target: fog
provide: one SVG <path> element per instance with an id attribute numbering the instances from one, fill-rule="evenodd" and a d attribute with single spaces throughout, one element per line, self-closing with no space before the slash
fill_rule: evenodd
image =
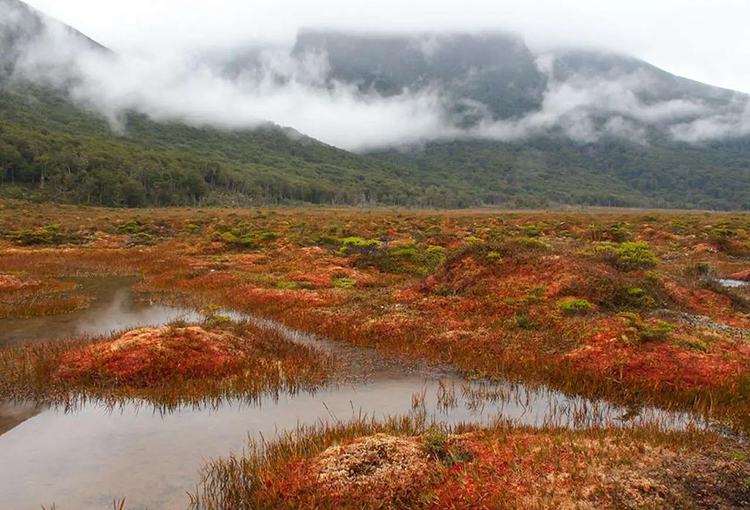
<path id="1" fill-rule="evenodd" d="M 149 40 L 149 22 L 143 32 L 148 44 L 124 44 L 113 54 L 99 51 L 55 23 L 46 23 L 41 33 L 24 46 L 15 67 L 14 77 L 65 88 L 75 102 L 105 115 L 114 129 L 122 129 L 122 113 L 134 109 L 162 122 L 172 120 L 231 129 L 253 127 L 269 122 L 288 127 L 334 146 L 357 151 L 442 139 L 469 137 L 512 141 L 550 132 L 562 133 L 578 141 L 593 141 L 605 136 L 621 136 L 640 143 L 647 143 L 647 129 L 653 126 L 663 129 L 673 139 L 690 143 L 750 134 L 750 107 L 741 95 L 732 105 L 717 107 L 700 100 L 680 98 L 653 103 L 640 100 L 641 94 L 654 86 L 650 77 L 639 72 L 610 77 L 574 76 L 559 80 L 553 73 L 555 58 L 552 36 L 535 42 L 536 65 L 545 76 L 547 82 L 540 109 L 512 119 L 494 119 L 481 104 L 474 104 L 475 123 L 461 129 L 449 113 L 451 99 L 437 84 L 387 97 L 330 79 L 328 59 L 324 53 L 295 55 L 290 52 L 291 38 L 287 32 L 297 28 L 281 23 L 267 27 L 263 34 L 270 43 L 259 55 L 257 64 L 231 76 L 201 55 L 249 43 L 248 31 L 277 7 L 260 2 L 254 16 L 247 18 L 244 38 L 238 33 L 237 24 L 218 14 L 206 20 L 208 32 L 217 23 L 226 22 L 225 36 L 210 39 L 217 46 L 196 46 L 195 38 L 175 33 L 173 24 L 165 21 L 164 33 Z M 196 3 L 183 1 L 180 13 L 188 28 L 195 13 L 206 12 Z M 164 19 L 163 7 L 171 2 L 155 3 L 151 23 Z M 19 24 L 19 17 L 8 12 L 0 23 Z M 158 47 L 158 42 L 166 37 L 176 40 Z M 435 49 L 428 43 L 422 49 L 429 53 Z M 138 1 L 130 12 L 138 12 Z M 344 21 L 351 15 L 341 14 Z"/>

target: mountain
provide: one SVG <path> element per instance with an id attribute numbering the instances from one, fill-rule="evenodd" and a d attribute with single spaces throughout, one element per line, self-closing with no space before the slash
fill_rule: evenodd
<path id="1" fill-rule="evenodd" d="M 479 103 L 489 107 L 495 115 L 512 116 L 539 107 L 546 82 L 537 69 L 534 56 L 518 37 L 501 33 L 471 34 L 447 34 L 401 35 L 361 35 L 322 31 L 304 30 L 298 35 L 292 54 L 321 53 L 327 55 L 330 68 L 329 79 L 356 84 L 362 92 L 372 91 L 384 96 L 398 95 L 407 89 L 413 91 L 429 88 L 445 92 L 454 113 L 469 113 L 472 105 Z"/>
<path id="2" fill-rule="evenodd" d="M 368 154 L 388 162 L 443 176 L 448 183 L 454 175 L 477 191 L 480 202 L 538 207 L 563 203 L 622 206 L 739 209 L 750 208 L 750 96 L 676 76 L 636 58 L 594 50 L 562 49 L 539 55 L 532 53 L 518 37 L 507 34 L 440 34 L 392 35 L 352 34 L 324 31 L 303 31 L 299 36 L 293 52 L 299 55 L 312 52 L 328 54 L 329 80 L 344 82 L 386 96 L 408 91 L 439 90 L 444 98 L 447 125 L 466 128 L 464 136 L 372 151 Z M 745 129 L 744 135 L 699 139 L 713 124 L 721 128 L 737 124 Z"/>
<path id="3" fill-rule="evenodd" d="M 364 204 L 371 203 L 414 204 L 421 194 L 416 178 L 402 179 L 417 170 L 404 169 L 376 159 L 335 148 L 286 128 L 268 124 L 258 129 L 233 131 L 194 127 L 178 122 L 156 122 L 137 112 L 126 112 L 119 120 L 122 129 L 114 132 L 108 119 L 73 102 L 68 92 L 75 77 L 40 85 L 13 71 L 25 49 L 38 45 L 47 48 L 46 31 L 65 31 L 67 45 L 78 51 L 85 47 L 115 57 L 109 50 L 76 31 L 15 0 L 0 0 L 0 58 L 6 63 L 0 76 L 0 196 L 113 206 L 155 206 L 280 203 Z"/>
<path id="4" fill-rule="evenodd" d="M 399 99 L 427 93 L 437 98 L 437 113 L 445 131 L 424 140 L 355 154 L 270 123 L 255 129 L 220 129 L 173 120 L 157 122 L 148 110 L 132 109 L 105 115 L 85 100 L 76 84 L 86 79 L 75 66 L 77 56 L 85 51 L 116 60 L 115 54 L 79 32 L 15 0 L 0 1 L 0 196 L 111 206 L 232 205 L 294 203 L 460 207 L 495 205 L 518 207 L 547 207 L 565 204 L 723 209 L 750 209 L 750 101 L 746 95 L 681 78 L 635 58 L 593 50 L 563 49 L 541 54 L 533 53 L 518 36 L 506 33 L 367 34 L 303 29 L 283 63 L 323 62 L 308 81 L 297 83 L 322 95 L 343 86 L 365 101 Z M 200 61 L 231 80 L 240 80 L 268 67 L 268 48 L 258 47 L 205 53 Z M 33 58 L 50 47 L 50 34 L 64 35 L 65 44 L 56 44 L 55 59 Z M 270 79 L 282 83 L 296 78 L 279 72 Z"/>
<path id="5" fill-rule="evenodd" d="M 63 34 L 80 48 L 91 49 L 105 53 L 110 53 L 108 49 L 73 28 L 43 14 L 24 3 L 18 0 L 0 0 L 0 11 L 4 15 L 0 19 L 0 68 L 1 72 L 0 79 L 6 78 L 14 72 L 17 62 L 24 57 L 29 47 L 42 46 L 47 32 L 55 32 Z"/>

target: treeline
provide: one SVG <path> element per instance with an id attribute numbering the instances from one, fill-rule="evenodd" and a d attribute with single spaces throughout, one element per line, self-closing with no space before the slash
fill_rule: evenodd
<path id="1" fill-rule="evenodd" d="M 484 202 L 492 203 L 512 203 L 524 207 L 544 207 L 550 204 L 575 204 L 626 207 L 650 207 L 730 210 L 750 210 L 750 137 L 696 145 L 675 143 L 665 139 L 656 139 L 648 145 L 614 138 L 586 144 L 573 142 L 564 138 L 548 137 L 513 143 L 477 140 L 429 143 L 413 151 L 388 150 L 376 154 L 378 158 L 396 164 L 411 165 L 444 177 L 447 183 L 457 175 L 481 191 Z"/>
<path id="2" fill-rule="evenodd" d="M 405 206 L 411 198 L 402 191 L 388 195 L 387 186 L 359 183 L 354 179 L 336 184 L 342 177 L 321 179 L 319 175 L 325 168 L 309 172 L 310 176 L 288 175 L 299 171 L 284 173 L 284 167 L 267 167 L 251 163 L 231 164 L 168 149 L 146 149 L 132 142 L 105 140 L 79 135 L 69 135 L 47 130 L 36 130 L 0 122 L 0 189 L 4 196 L 85 204 L 129 207 L 216 204 L 238 201 L 265 203 L 304 202 L 316 204 L 354 204 L 368 202 L 402 202 Z"/>

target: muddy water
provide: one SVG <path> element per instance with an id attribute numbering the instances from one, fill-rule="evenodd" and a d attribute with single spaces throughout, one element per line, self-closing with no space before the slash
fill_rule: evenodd
<path id="1" fill-rule="evenodd" d="M 465 380 L 455 373 L 433 367 L 416 367 L 390 362 L 368 350 L 349 347 L 291 331 L 266 320 L 262 324 L 279 329 L 290 338 L 337 354 L 357 375 L 344 383 L 315 392 L 269 397 L 256 404 L 229 402 L 209 408 L 187 408 L 164 414 L 134 402 L 112 409 L 94 402 L 74 409 L 0 406 L 0 424 L 5 413 L 15 426 L 6 432 L 0 427 L 0 507 L 18 510 L 35 509 L 55 503 L 59 510 L 111 509 L 112 500 L 127 497 L 128 508 L 183 509 L 189 504 L 185 491 L 194 489 L 204 461 L 233 452 L 240 453 L 248 436 L 268 439 L 302 425 L 366 415 L 379 418 L 412 413 L 445 422 L 488 422 L 501 417 L 526 424 L 555 423 L 572 426 L 602 423 L 657 421 L 676 428 L 686 425 L 687 416 L 654 410 L 627 410 L 576 398 L 543 389 L 534 391 L 519 385 L 493 385 Z M 159 325 L 180 317 L 195 319 L 193 312 L 139 302 L 130 291 L 131 281 L 113 279 L 101 284 L 96 304 L 74 316 L 30 319 L 27 327 L 17 321 L 0 321 L 0 341 L 6 344 L 85 333 L 100 334 L 139 325 Z"/>

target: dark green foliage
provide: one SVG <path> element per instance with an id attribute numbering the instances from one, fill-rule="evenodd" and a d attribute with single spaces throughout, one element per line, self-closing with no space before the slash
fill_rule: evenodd
<path id="1" fill-rule="evenodd" d="M 519 313 L 514 316 L 516 326 L 520 329 L 529 330 L 534 329 L 535 325 L 532 319 L 528 315 Z"/>
<path id="2" fill-rule="evenodd" d="M 419 184 L 422 180 L 412 171 L 365 156 L 353 154 L 304 137 L 290 136 L 281 128 L 270 126 L 251 131 L 224 131 L 172 123 L 156 123 L 132 113 L 126 117 L 124 133 L 117 134 L 99 117 L 75 107 L 51 92 L 31 87 L 25 93 L 0 90 L 0 196 L 48 201 L 130 207 L 151 206 L 307 203 L 346 204 L 386 203 L 400 205 L 417 204 L 423 192 Z"/>
<path id="3" fill-rule="evenodd" d="M 388 247 L 376 240 L 377 245 L 371 245 L 372 241 L 359 240 L 365 245 L 357 251 L 360 255 L 354 264 L 361 268 L 374 267 L 384 272 L 416 274 L 425 275 L 436 271 L 446 260 L 445 250 L 440 247 L 411 244 L 402 244 Z M 347 244 L 342 249 L 348 249 Z"/>
<path id="4" fill-rule="evenodd" d="M 435 142 L 413 151 L 383 151 L 366 155 L 353 154 L 304 137 L 290 137 L 283 129 L 271 126 L 251 131 L 224 131 L 172 123 L 155 123 L 140 115 L 127 114 L 121 134 L 113 132 L 103 119 L 80 109 L 51 92 L 32 87 L 23 93 L 0 89 L 0 196 L 46 201 L 129 207 L 191 205 L 312 204 L 390 204 L 404 206 L 459 208 L 491 204 L 511 207 L 536 208 L 567 204 L 727 209 L 749 209 L 750 201 L 750 142 L 744 139 L 698 146 L 659 142 L 646 146 L 613 139 L 587 145 L 556 137 L 508 143 L 489 141 Z M 613 226 L 599 234 L 617 243 L 629 239 L 628 226 Z M 542 233 L 538 226 L 528 225 L 521 234 L 532 238 Z M 718 231 L 711 241 L 727 248 L 726 234 Z"/>
<path id="5" fill-rule="evenodd" d="M 432 142 L 412 151 L 396 150 L 382 150 L 375 155 L 383 160 L 431 172 L 425 191 L 430 203 L 443 207 L 456 207 L 458 202 L 479 200 L 483 203 L 522 208 L 542 208 L 565 204 L 581 204 L 599 206 L 750 210 L 750 138 L 746 137 L 694 145 L 674 142 L 659 136 L 646 145 L 613 138 L 591 143 L 577 143 L 563 137 L 550 136 L 511 143 L 483 140 L 463 140 L 447 142 Z"/>

